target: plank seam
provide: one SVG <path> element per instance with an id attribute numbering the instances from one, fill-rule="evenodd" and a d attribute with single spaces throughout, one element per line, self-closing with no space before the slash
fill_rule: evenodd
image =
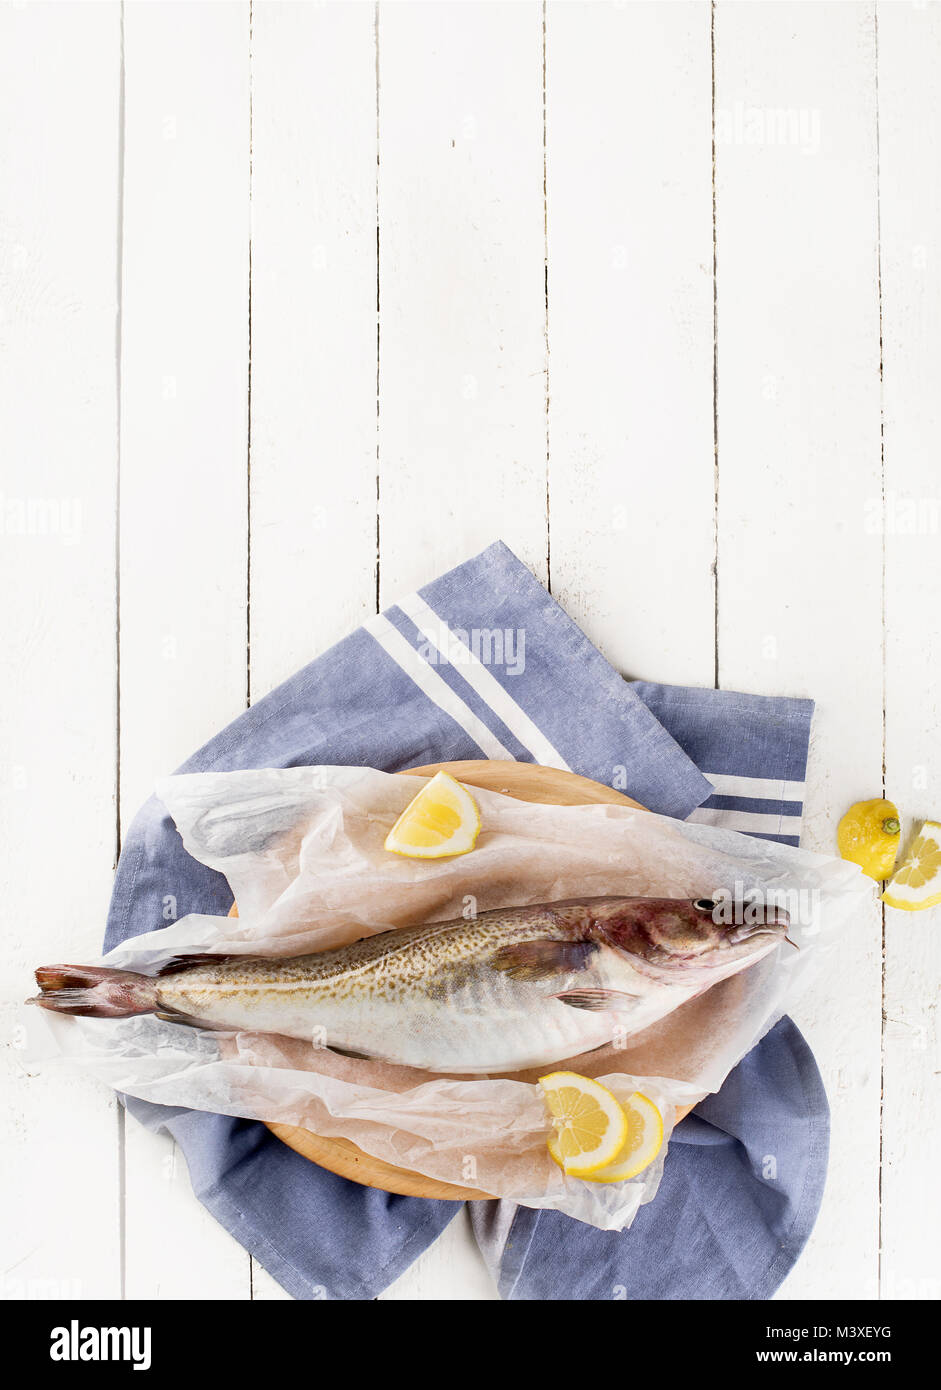
<path id="1" fill-rule="evenodd" d="M 717 690 L 720 684 L 719 573 L 719 504 L 718 343 L 717 256 L 717 177 L 716 106 L 716 55 L 715 32 L 716 10 L 715 0 L 712 0 L 710 11 L 711 93 L 711 181 L 712 203 L 712 249 L 713 253 L 712 274 L 713 302 L 713 453 L 714 522 L 713 566 L 714 612 L 714 685 Z"/>
<path id="2" fill-rule="evenodd" d="M 544 289 L 544 347 L 545 366 L 544 373 L 546 478 L 545 501 L 546 549 L 546 578 L 548 592 L 552 594 L 551 551 L 550 487 L 550 393 L 549 282 L 548 224 L 547 171 L 547 0 L 543 0 L 542 9 L 542 138 Z"/>
<path id="3" fill-rule="evenodd" d="M 125 3 L 121 0 L 119 15 L 119 48 L 117 184 L 115 360 L 116 404 L 115 529 L 114 565 L 115 569 L 115 839 L 114 866 L 116 871 L 122 843 L 121 760 L 121 483 L 123 412 L 123 328 L 126 87 L 125 41 Z M 123 1301 L 126 1297 L 127 1271 L 127 1174 L 126 1119 L 123 1105 L 116 1098 L 118 1196 L 119 1295 Z"/>
<path id="4" fill-rule="evenodd" d="M 376 225 L 376 517 L 375 540 L 375 606 L 377 615 L 381 612 L 380 527 L 381 520 L 380 503 L 380 400 L 381 366 L 380 280 L 381 276 L 380 249 L 380 95 L 379 0 L 376 0 L 374 11 L 375 103 L 376 139 L 375 209 Z"/>
<path id="5" fill-rule="evenodd" d="M 250 707 L 252 702 L 251 670 L 252 526 L 252 311 L 253 287 L 253 176 L 254 170 L 253 147 L 254 126 L 253 91 L 253 35 L 254 7 L 253 0 L 249 0 L 248 23 L 248 196 L 249 209 L 247 289 L 247 404 L 246 469 L 246 708 Z M 255 1257 L 248 1251 L 248 1300 L 255 1300 Z"/>
<path id="6" fill-rule="evenodd" d="M 246 708 L 250 707 L 252 700 L 251 677 L 251 653 L 252 509 L 252 290 L 253 226 L 252 220 L 253 186 L 253 0 L 249 0 L 248 19 L 248 199 L 249 203 L 247 313 L 247 428 L 246 453 Z"/>
<path id="7" fill-rule="evenodd" d="M 886 797 L 887 747 L 887 579 L 884 366 L 881 200 L 881 164 L 878 3 L 874 1 L 873 8 L 876 184 L 877 289 L 879 326 L 879 424 L 880 472 L 882 525 L 881 530 L 881 621 L 882 711 L 882 797 Z M 883 1287 L 883 1184 L 885 1151 L 884 1138 L 886 1052 L 886 1013 L 887 997 L 886 942 L 886 905 L 880 902 L 881 972 L 879 1133 L 877 1255 L 877 1297 L 881 1298 Z"/>

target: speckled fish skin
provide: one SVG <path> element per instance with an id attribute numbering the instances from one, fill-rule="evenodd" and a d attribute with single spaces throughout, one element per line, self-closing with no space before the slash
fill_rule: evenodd
<path id="1" fill-rule="evenodd" d="M 707 900 L 604 898 L 489 911 L 476 918 L 393 930 L 333 950 L 286 959 L 234 958 L 188 964 L 160 977 L 122 976 L 122 981 L 98 983 L 93 1003 L 79 1008 L 74 999 L 68 1011 L 116 1015 L 152 1011 L 167 1019 L 220 1029 L 270 1032 L 315 1041 L 332 1049 L 438 1072 L 461 1074 L 508 1072 L 549 1065 L 645 1028 L 719 980 L 753 964 L 781 941 L 787 928 L 787 913 L 768 908 L 746 927 L 718 924 Z M 50 973 L 37 1002 L 53 1009 L 56 981 Z"/>

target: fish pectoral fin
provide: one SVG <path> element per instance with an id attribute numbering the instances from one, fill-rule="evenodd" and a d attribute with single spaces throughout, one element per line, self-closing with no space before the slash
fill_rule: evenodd
<path id="1" fill-rule="evenodd" d="M 179 973 L 194 966 L 225 962 L 238 958 L 231 955 L 206 953 L 193 953 L 176 955 L 165 962 L 155 973 L 160 977 Z M 247 961 L 251 958 L 246 956 L 240 958 Z"/>
<path id="2" fill-rule="evenodd" d="M 501 947 L 490 956 L 488 963 L 492 968 L 515 979 L 525 981 L 539 981 L 561 974 L 586 969 L 599 947 L 592 941 L 573 942 L 537 939 Z"/>
<path id="3" fill-rule="evenodd" d="M 594 989 L 569 990 L 558 993 L 552 997 L 571 1007 L 593 1012 L 614 1011 L 627 1012 L 639 997 L 619 991 L 598 988 Z"/>
<path id="4" fill-rule="evenodd" d="M 369 1053 L 338 1046 L 334 1044 L 329 1044 L 328 1050 L 342 1056 L 359 1060 L 377 1060 L 377 1055 Z"/>

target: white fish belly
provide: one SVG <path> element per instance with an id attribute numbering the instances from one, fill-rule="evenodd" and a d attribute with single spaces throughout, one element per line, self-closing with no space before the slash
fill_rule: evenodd
<path id="1" fill-rule="evenodd" d="M 609 1017 L 572 1008 L 557 1001 L 529 996 L 513 1007 L 481 1011 L 477 999 L 452 996 L 444 1001 L 417 1001 L 408 1007 L 371 1004 L 357 1015 L 348 1014 L 327 1030 L 326 1045 L 426 1070 L 464 1074 L 513 1071 L 552 1063 L 601 1045 L 609 1039 L 612 1025 Z"/>

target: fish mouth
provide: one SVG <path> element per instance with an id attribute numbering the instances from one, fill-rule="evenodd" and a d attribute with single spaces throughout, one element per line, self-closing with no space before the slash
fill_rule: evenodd
<path id="1" fill-rule="evenodd" d="M 767 943 L 778 943 L 786 939 L 786 930 L 767 926 L 744 928 L 727 938 L 729 946 L 745 945 L 757 947 Z"/>
<path id="2" fill-rule="evenodd" d="M 734 925 L 728 930 L 726 938 L 729 945 L 737 945 L 749 942 L 756 942 L 763 938 L 781 939 L 786 937 L 790 924 L 790 914 L 783 908 L 771 906 L 761 910 L 759 919 Z"/>

